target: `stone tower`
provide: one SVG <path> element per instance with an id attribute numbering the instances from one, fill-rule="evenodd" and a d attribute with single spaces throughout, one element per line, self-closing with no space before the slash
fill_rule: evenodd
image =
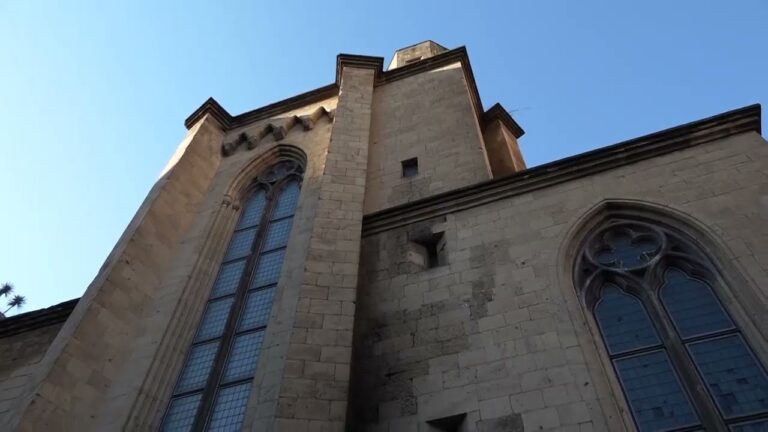
<path id="1" fill-rule="evenodd" d="M 768 388 L 763 365 L 768 357 L 766 306 L 768 287 L 767 147 L 760 133 L 760 106 L 751 106 L 528 170 L 517 143 L 524 131 L 499 103 L 483 109 L 466 50 L 428 41 L 398 50 L 385 71 L 380 57 L 339 54 L 334 83 L 234 117 L 210 98 L 185 121 L 189 132 L 81 299 L 0 321 L 0 421 L 14 430 L 472 431 L 611 430 L 647 429 L 649 415 L 663 427 L 768 427 L 768 407 L 759 398 Z M 681 369 L 709 360 L 691 347 L 715 343 L 705 338 L 686 339 L 675 312 L 654 312 L 656 303 L 638 307 L 631 301 L 645 301 L 644 284 L 696 291 L 708 316 L 725 315 L 713 331 L 745 364 L 730 391 L 736 400 L 754 394 L 750 411 L 729 411 L 704 388 L 718 378 Z M 638 324 L 644 307 L 661 336 L 629 351 L 615 350 L 613 329 L 598 307 L 611 301 Z M 647 368 L 653 365 L 670 398 L 682 398 L 676 415 L 656 399 L 637 399 L 642 392 L 621 375 L 632 372 L 626 352 Z"/>

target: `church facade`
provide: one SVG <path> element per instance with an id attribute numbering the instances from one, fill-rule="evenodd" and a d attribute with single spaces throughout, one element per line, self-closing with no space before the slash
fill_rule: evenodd
<path id="1" fill-rule="evenodd" d="M 767 431 L 768 419 L 768 146 L 761 134 L 760 106 L 753 105 L 529 169 L 517 145 L 524 131 L 499 103 L 484 111 L 465 48 L 448 49 L 429 41 L 398 50 L 387 68 L 380 57 L 339 54 L 335 83 L 240 115 L 232 115 L 210 98 L 186 120 L 188 133 L 82 298 L 0 321 L 0 422 L 6 430 L 33 431 L 480 431 Z"/>

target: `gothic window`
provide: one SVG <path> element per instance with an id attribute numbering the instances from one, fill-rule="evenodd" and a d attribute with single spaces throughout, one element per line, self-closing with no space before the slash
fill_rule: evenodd
<path id="1" fill-rule="evenodd" d="M 277 163 L 254 181 L 245 200 L 238 220 L 211 290 L 209 298 L 175 387 L 161 426 L 161 431 L 220 431 L 239 430 L 245 415 L 245 411 L 269 316 L 300 191 L 302 168 L 296 162 L 284 160 Z"/>
<path id="2" fill-rule="evenodd" d="M 616 218 L 610 220 L 593 230 L 578 258 L 575 275 L 581 298 L 587 308 L 591 311 L 634 421 L 639 431 L 673 431 L 726 430 L 742 432 L 768 430 L 768 377 L 765 369 L 716 292 L 721 283 L 714 272 L 714 267 L 697 245 L 678 231 L 656 222 Z"/>

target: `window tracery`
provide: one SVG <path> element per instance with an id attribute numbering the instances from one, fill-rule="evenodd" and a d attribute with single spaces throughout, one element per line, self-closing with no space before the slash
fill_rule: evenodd
<path id="1" fill-rule="evenodd" d="M 592 314 L 638 430 L 643 431 L 682 431 L 705 430 L 756 431 L 768 430 L 768 377 L 764 368 L 721 300 L 715 288 L 723 286 L 706 254 L 694 241 L 677 230 L 655 221 L 613 218 L 592 230 L 577 260 L 574 276 L 581 300 Z"/>
<path id="2" fill-rule="evenodd" d="M 161 431 L 182 431 L 199 430 L 212 431 L 239 430 L 243 420 L 277 284 L 280 274 L 301 186 L 303 167 L 293 160 L 281 160 L 255 179 L 248 192 L 204 311 L 161 424 Z"/>

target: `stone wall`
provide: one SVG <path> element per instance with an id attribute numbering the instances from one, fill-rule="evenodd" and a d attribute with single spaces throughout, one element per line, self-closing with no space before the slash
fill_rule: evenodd
<path id="1" fill-rule="evenodd" d="M 267 417 L 254 425 L 253 430 L 300 431 L 344 431 L 347 408 L 352 337 L 360 251 L 360 241 L 371 116 L 371 101 L 373 97 L 374 70 L 351 67 L 343 67 L 338 104 L 324 171 L 320 182 L 316 217 L 312 224 L 303 272 L 298 273 L 302 278 L 300 292 L 287 353 L 281 360 L 282 381 L 277 393 L 279 397 L 276 419 Z"/>
<path id="2" fill-rule="evenodd" d="M 483 140 L 460 63 L 455 64 L 412 76 L 376 87 L 374 92 L 365 205 L 365 212 L 369 213 L 489 179 L 491 175 L 484 151 Z M 402 176 L 401 161 L 418 157 L 418 175 L 406 178 Z"/>
<path id="3" fill-rule="evenodd" d="M 215 174 L 220 134 L 211 118 L 205 117 L 189 133 L 141 206 L 88 289 L 75 308 L 25 386 L 24 396 L 16 399 L 10 411 L 0 421 L 20 430 L 48 430 L 55 427 L 64 430 L 86 430 L 92 428 L 114 383 L 120 380 L 123 375 L 139 372 L 129 360 L 135 339 L 143 336 L 142 314 L 157 297 L 159 283 L 169 269 L 178 243 L 192 222 L 193 210 L 203 198 L 207 187 L 206 180 Z"/>
<path id="4" fill-rule="evenodd" d="M 606 199 L 638 200 L 680 213 L 707 228 L 723 247 L 709 251 L 734 283 L 723 299 L 767 365 L 768 324 L 764 322 L 768 289 L 768 146 L 756 133 L 747 133 L 639 162 L 481 206 L 365 237 L 361 254 L 361 275 L 356 323 L 351 418 L 354 430 L 387 431 L 438 431 L 426 421 L 466 413 L 461 431 L 611 431 L 633 429 L 616 381 L 598 347 L 574 291 L 569 272 L 570 233 L 585 214 Z M 448 264 L 426 270 L 409 257 L 408 242 L 413 232 L 445 231 Z"/>
<path id="5" fill-rule="evenodd" d="M 116 414 L 103 419 L 113 418 L 122 423 L 128 414 L 127 429 L 154 429 L 158 425 L 189 346 L 239 213 L 239 201 L 248 184 L 277 158 L 289 153 L 294 157 L 297 151 L 306 158 L 306 169 L 280 281 L 276 291 L 271 316 L 263 344 L 250 402 L 246 425 L 259 416 L 274 416 L 276 404 L 276 389 L 279 385 L 283 363 L 293 321 L 309 235 L 314 217 L 320 179 L 324 170 L 326 154 L 332 128 L 332 118 L 319 118 L 311 131 L 295 126 L 279 141 L 270 135 L 263 138 L 255 148 L 249 150 L 243 146 L 230 156 L 223 158 L 209 186 L 206 198 L 196 211 L 195 222 L 178 249 L 173 272 L 168 274 L 162 289 L 165 294 L 155 308 L 146 312 L 147 328 L 165 328 L 165 334 L 156 334 L 141 341 L 135 352 L 136 357 L 151 355 L 152 364 L 124 378 L 134 380 L 133 387 L 140 384 L 141 392 L 132 407 L 129 403 L 115 404 Z M 256 134 L 270 123 L 281 125 L 294 115 L 308 115 L 322 106 L 330 110 L 335 109 L 336 97 L 284 113 L 277 117 L 258 121 L 227 133 L 222 142 L 231 142 L 242 133 Z"/>
<path id="6" fill-rule="evenodd" d="M 300 234 L 314 218 L 313 202 L 317 199 L 317 182 L 323 170 L 333 120 L 329 114 L 316 119 L 310 131 L 299 125 L 289 130 L 281 141 L 272 135 L 264 137 L 256 148 L 249 150 L 243 146 L 230 157 L 222 158 L 220 145 L 236 138 L 241 132 L 256 133 L 268 123 L 284 124 L 295 115 L 311 115 L 321 106 L 330 111 L 335 108 L 335 97 L 228 132 L 227 136 L 209 115 L 193 126 L 58 336 L 31 373 L 25 373 L 23 383 L 11 381 L 16 397 L 1 407 L 0 420 L 7 424 L 18 424 L 19 430 L 39 430 L 62 424 L 63 430 L 82 430 L 153 429 L 157 427 L 187 350 L 238 213 L 240 192 L 269 158 L 297 149 L 307 158 L 307 172 L 294 228 L 286 255 L 300 257 L 285 266 L 291 273 L 303 268 L 303 259 L 309 236 Z M 283 278 L 275 299 L 275 311 L 282 311 L 277 323 L 286 320 L 292 325 L 300 283 L 291 285 L 291 278 Z M 286 340 L 281 339 L 280 325 L 271 325 L 265 338 L 262 362 L 285 356 Z M 268 368 L 262 367 L 255 378 L 256 394 Z M 270 361 L 270 365 L 282 371 L 282 362 Z"/>
<path id="7" fill-rule="evenodd" d="M 0 339 L 0 417 L 9 411 L 12 401 L 22 396 L 25 386 L 33 372 L 43 357 L 46 351 L 64 323 L 58 323 Z"/>

